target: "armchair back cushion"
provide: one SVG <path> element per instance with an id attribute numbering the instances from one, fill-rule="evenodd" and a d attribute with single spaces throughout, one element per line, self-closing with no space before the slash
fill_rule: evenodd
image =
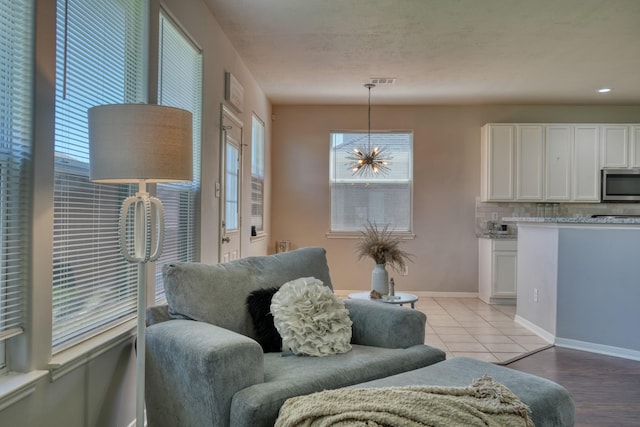
<path id="1" fill-rule="evenodd" d="M 273 287 L 278 288 L 287 282 L 303 277 L 314 277 L 322 281 L 324 285 L 333 290 L 325 252 L 323 248 L 310 247 L 268 256 L 249 257 L 225 263 L 209 265 L 198 263 L 172 263 L 164 265 L 163 270 L 164 283 L 170 318 L 196 320 L 216 325 L 250 337 L 255 338 L 252 321 L 246 306 L 247 296 L 254 290 Z"/>

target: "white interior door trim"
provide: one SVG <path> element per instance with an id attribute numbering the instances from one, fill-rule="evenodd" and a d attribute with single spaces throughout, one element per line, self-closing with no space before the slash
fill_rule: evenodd
<path id="1" fill-rule="evenodd" d="M 220 184 L 219 215 L 220 220 L 219 225 L 218 243 L 219 251 L 219 262 L 225 262 L 242 257 L 242 202 L 243 198 L 242 191 L 242 183 L 243 145 L 244 134 L 242 121 L 228 108 L 223 103 L 221 108 L 220 145 L 220 173 L 219 180 Z M 231 232 L 227 233 L 227 229 L 228 219 L 226 218 L 227 196 L 227 147 L 228 141 L 236 141 L 233 145 L 237 150 L 238 163 L 237 168 L 237 221 L 236 228 Z M 229 136 L 232 131 L 235 135 Z"/>

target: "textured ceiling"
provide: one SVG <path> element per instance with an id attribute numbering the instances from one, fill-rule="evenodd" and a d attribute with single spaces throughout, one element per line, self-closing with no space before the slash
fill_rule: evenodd
<path id="1" fill-rule="evenodd" d="M 373 77 L 392 77 L 397 79 L 395 85 L 372 89 L 372 102 L 379 104 L 468 104 L 488 103 L 640 104 L 640 0 L 205 0 L 241 57 L 273 104 L 366 104 L 367 94 L 363 84 Z M 610 94 L 600 94 L 595 91 L 604 86 L 614 88 Z"/>

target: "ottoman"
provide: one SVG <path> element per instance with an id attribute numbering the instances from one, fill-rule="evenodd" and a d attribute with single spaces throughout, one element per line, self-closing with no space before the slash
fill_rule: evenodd
<path id="1" fill-rule="evenodd" d="M 380 379 L 359 384 L 348 388 L 360 388 L 417 385 L 456 386 L 468 386 L 473 380 L 486 374 L 507 387 L 525 403 L 530 407 L 532 419 L 536 427 L 557 426 L 573 426 L 575 413 L 574 404 L 567 390 L 558 384 L 542 378 L 505 367 L 465 357 L 457 357 L 425 367 Z"/>

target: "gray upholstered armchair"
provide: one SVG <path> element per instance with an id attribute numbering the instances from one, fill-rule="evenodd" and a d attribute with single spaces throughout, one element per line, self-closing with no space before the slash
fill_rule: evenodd
<path id="1" fill-rule="evenodd" d="M 279 409 L 287 398 L 322 390 L 352 385 L 429 365 L 444 360 L 445 354 L 440 350 L 423 344 L 426 315 L 416 310 L 368 301 L 345 300 L 352 323 L 352 350 L 346 353 L 322 357 L 309 357 L 280 353 L 265 353 L 255 339 L 253 324 L 246 307 L 246 298 L 253 290 L 280 286 L 289 281 L 302 277 L 315 277 L 332 289 L 325 251 L 321 248 L 304 248 L 271 256 L 251 257 L 222 264 L 175 263 L 164 266 L 164 278 L 168 305 L 152 307 L 148 310 L 146 392 L 147 417 L 151 427 L 226 426 L 271 426 L 277 417 Z"/>

